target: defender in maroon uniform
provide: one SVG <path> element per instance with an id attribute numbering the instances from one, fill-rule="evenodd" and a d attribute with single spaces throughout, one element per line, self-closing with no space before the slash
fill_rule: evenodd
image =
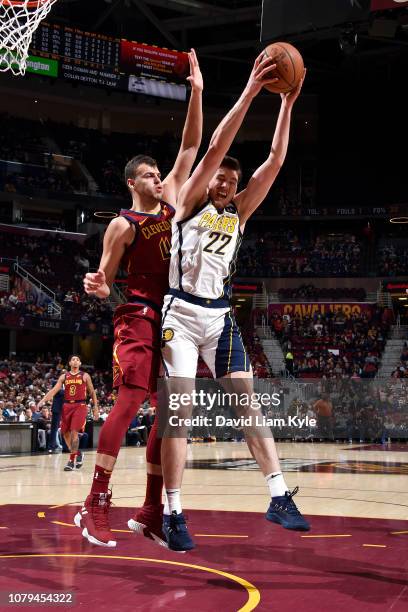
<path id="1" fill-rule="evenodd" d="M 120 264 L 128 271 L 127 304 L 117 307 L 114 318 L 113 376 L 115 385 L 119 388 L 117 401 L 101 429 L 92 488 L 81 511 L 74 517 L 75 524 L 82 529 L 82 535 L 92 543 L 103 546 L 117 546 L 110 528 L 108 514 L 111 496 L 108 487 L 124 434 L 148 392 L 155 393 L 160 361 L 160 327 L 162 302 L 167 289 L 171 239 L 171 220 L 175 211 L 168 202 L 175 206 L 181 188 L 188 178 L 200 145 L 202 130 L 202 78 L 195 52 L 189 53 L 191 96 L 180 149 L 174 166 L 163 182 L 155 160 L 147 156 L 139 155 L 129 161 L 125 169 L 125 180 L 132 197 L 132 208 L 121 212 L 109 225 L 104 238 L 103 252 L 98 272 L 87 274 L 84 280 L 85 291 L 101 298 L 108 297 Z M 161 540 L 162 490 L 163 483 L 160 458 L 161 442 L 156 436 L 157 424 L 156 420 L 149 437 L 146 455 L 147 465 L 147 486 L 144 507 L 127 524 L 133 530 L 155 540 Z"/>
<path id="2" fill-rule="evenodd" d="M 142 388 L 148 380 L 148 388 L 154 390 L 160 361 L 159 333 L 161 320 L 161 305 L 168 286 L 169 255 L 171 236 L 171 219 L 174 215 L 174 208 L 165 202 L 160 202 L 160 211 L 155 215 L 142 213 L 131 210 L 122 210 L 120 214 L 134 231 L 133 241 L 125 251 L 120 266 L 128 272 L 127 304 L 120 306 L 116 309 L 114 318 L 115 332 L 115 340 L 113 350 L 113 383 L 116 388 L 125 382 Z M 139 321 L 137 325 L 132 324 L 135 320 Z"/>
<path id="3" fill-rule="evenodd" d="M 64 387 L 64 401 L 61 422 L 61 432 L 70 451 L 70 456 L 69 460 L 64 468 L 64 471 L 70 471 L 82 467 L 83 461 L 83 453 L 78 450 L 79 446 L 79 433 L 84 431 L 88 409 L 86 403 L 87 391 L 93 402 L 93 413 L 95 421 L 99 419 L 99 415 L 98 404 L 96 394 L 89 374 L 80 371 L 81 361 L 78 355 L 74 355 L 69 359 L 70 371 L 60 376 L 56 384 L 38 403 L 37 407 L 41 408 L 47 401 L 52 400 L 56 393 Z"/>

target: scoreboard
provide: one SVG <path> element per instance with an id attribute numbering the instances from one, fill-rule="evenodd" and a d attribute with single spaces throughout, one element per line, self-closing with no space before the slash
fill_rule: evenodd
<path id="1" fill-rule="evenodd" d="M 72 60 L 82 63 L 97 65 L 102 68 L 107 67 L 119 70 L 120 40 L 99 34 L 85 32 L 75 29 L 42 23 L 34 33 L 31 45 L 32 52 L 36 52 L 47 55 L 55 59 Z"/>
<path id="2" fill-rule="evenodd" d="M 37 65 L 35 59 L 44 58 L 57 65 L 48 76 L 58 76 L 64 79 L 92 85 L 123 90 L 179 100 L 186 100 L 186 90 L 185 80 L 189 72 L 188 55 L 183 52 L 166 49 L 132 41 L 123 40 L 97 33 L 86 32 L 73 28 L 43 22 L 34 33 L 30 49 L 30 67 Z M 47 74 L 42 64 L 42 74 Z M 135 77 L 137 81 L 137 88 L 135 88 Z"/>

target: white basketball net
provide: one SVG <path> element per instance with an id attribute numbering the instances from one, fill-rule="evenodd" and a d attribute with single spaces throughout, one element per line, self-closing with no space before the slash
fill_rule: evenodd
<path id="1" fill-rule="evenodd" d="M 40 22 L 44 19 L 51 9 L 52 5 L 58 0 L 23 0 L 19 1 L 7 0 L 0 0 L 0 71 L 3 72 L 9 70 L 15 75 L 24 75 L 27 65 L 28 50 L 32 39 L 33 34 Z"/>

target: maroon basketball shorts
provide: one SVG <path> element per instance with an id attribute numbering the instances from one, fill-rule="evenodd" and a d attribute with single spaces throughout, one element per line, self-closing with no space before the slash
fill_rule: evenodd
<path id="1" fill-rule="evenodd" d="M 160 312 L 142 304 L 123 304 L 116 309 L 114 319 L 113 371 L 113 386 L 118 387 L 123 384 L 131 386 L 136 386 L 146 390 L 155 391 L 160 368 L 161 357 L 160 352 L 160 333 L 161 317 Z"/>
<path id="2" fill-rule="evenodd" d="M 84 431 L 88 412 L 88 408 L 85 403 L 67 402 L 63 406 L 61 421 L 61 433 L 64 434 L 71 431 L 75 431 L 80 432 Z"/>

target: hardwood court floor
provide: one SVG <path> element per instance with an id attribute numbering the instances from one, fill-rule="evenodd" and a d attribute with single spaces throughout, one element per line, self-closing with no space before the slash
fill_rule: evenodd
<path id="1" fill-rule="evenodd" d="M 279 443 L 278 449 L 287 483 L 290 489 L 299 484 L 300 490 L 295 500 L 304 513 L 318 515 L 384 518 L 408 520 L 408 444 L 405 451 L 384 451 L 380 444 L 377 450 L 364 450 L 364 445 L 304 443 Z M 209 444 L 193 444 L 188 446 L 188 466 L 185 473 L 182 495 L 183 507 L 194 509 L 264 512 L 268 502 L 268 494 L 264 480 L 244 443 L 215 443 Z M 0 481 L 3 503 L 16 504 L 70 504 L 81 503 L 89 490 L 95 455 L 95 450 L 85 453 L 85 463 L 81 470 L 65 473 L 63 469 L 68 455 L 0 456 Z M 145 483 L 145 448 L 122 448 L 112 479 L 113 496 L 117 505 L 128 507 L 138 506 L 143 502 Z"/>
<path id="2" fill-rule="evenodd" d="M 234 611 L 295 609 L 300 611 L 329 610 L 402 612 L 408 609 L 408 538 L 407 447 L 400 445 L 397 451 L 366 445 L 282 443 L 278 446 L 288 486 L 301 486 L 295 501 L 313 525 L 309 533 L 290 532 L 268 522 L 262 517 L 269 501 L 264 481 L 243 443 L 191 444 L 183 490 L 183 502 L 197 549 L 186 555 L 171 553 L 128 531 L 126 524 L 133 507 L 142 504 L 144 493 L 144 449 L 130 448 L 122 449 L 113 479 L 112 527 L 117 531 L 118 547 L 114 549 L 95 547 L 86 542 L 72 523 L 76 507 L 88 493 L 95 452 L 87 452 L 84 468 L 74 473 L 62 472 L 67 455 L 50 455 L 0 457 L 0 482 L 2 494 L 0 509 L 0 592 L 74 592 L 76 600 L 73 610 L 175 610 L 182 612 L 215 610 Z"/>

